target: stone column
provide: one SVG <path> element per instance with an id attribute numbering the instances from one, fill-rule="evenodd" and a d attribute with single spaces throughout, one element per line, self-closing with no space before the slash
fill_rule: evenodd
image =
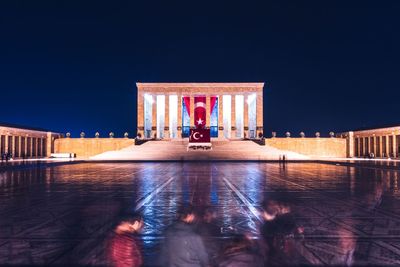
<path id="1" fill-rule="evenodd" d="M 22 145 L 22 139 L 24 138 L 23 136 L 19 136 L 19 157 L 22 157 L 22 153 L 24 152 L 24 147 Z"/>
<path id="2" fill-rule="evenodd" d="M 395 158 L 397 157 L 399 152 L 397 150 L 397 144 L 396 135 L 394 134 L 392 135 L 393 141 L 393 157 Z"/>
<path id="3" fill-rule="evenodd" d="M 32 140 L 30 136 L 27 136 L 26 139 L 26 157 L 29 158 L 32 156 Z"/>
<path id="4" fill-rule="evenodd" d="M 151 138 L 157 137 L 156 132 L 157 134 L 157 99 L 156 95 L 152 95 L 152 125 Z"/>
<path id="5" fill-rule="evenodd" d="M 232 139 L 236 138 L 236 107 L 235 103 L 236 103 L 235 95 L 231 95 L 231 137 Z M 235 130 L 232 130 L 233 129 Z"/>
<path id="6" fill-rule="evenodd" d="M 39 145 L 39 139 L 41 138 L 36 138 L 35 146 L 36 152 L 36 157 L 40 156 L 39 155 L 39 148 L 38 143 Z"/>
<path id="7" fill-rule="evenodd" d="M 27 139 L 26 141 L 26 136 L 21 136 L 21 158 L 23 155 L 26 159 L 27 154 L 25 153 L 27 153 L 26 148 L 26 143 Z M 24 144 L 22 147 L 22 138 L 24 140 Z"/>
<path id="8" fill-rule="evenodd" d="M 137 103 L 137 132 L 136 134 L 140 133 L 143 139 L 144 137 L 144 95 L 142 91 L 140 90 L 138 90 Z"/>
<path id="9" fill-rule="evenodd" d="M 354 148 L 355 150 L 354 145 L 355 147 L 354 140 L 354 132 L 350 131 L 348 134 L 347 141 L 348 145 L 347 152 L 347 157 L 351 158 L 354 157 Z"/>
<path id="10" fill-rule="evenodd" d="M 41 138 L 36 138 L 35 145 L 36 157 L 40 156 L 39 155 L 39 151 L 38 147 L 39 139 Z"/>
<path id="11" fill-rule="evenodd" d="M 244 126 L 244 138 L 249 138 L 249 125 L 248 120 L 249 122 L 248 109 L 248 99 L 249 95 L 248 94 L 244 94 L 244 108 L 243 112 Z"/>
<path id="12" fill-rule="evenodd" d="M 194 121 L 194 97 L 192 94 L 190 97 L 190 128 L 194 128 L 194 124 L 195 126 Z"/>
<path id="13" fill-rule="evenodd" d="M 177 128 L 178 128 L 177 132 L 177 136 L 178 138 L 182 138 L 182 95 L 180 94 L 178 94 L 177 98 L 178 98 L 177 105 L 178 103 L 177 116 Z"/>
<path id="14" fill-rule="evenodd" d="M 210 128 L 210 120 L 211 116 L 209 115 L 211 115 L 210 104 L 210 95 L 206 95 L 206 119 L 205 117 L 206 121 L 206 128 Z"/>
<path id="15" fill-rule="evenodd" d="M 381 155 L 380 141 L 380 137 L 378 136 L 376 136 L 375 144 L 376 150 L 375 148 L 377 155 L 376 153 L 376 157 L 380 157 Z"/>
<path id="16" fill-rule="evenodd" d="M 375 134 L 372 138 L 372 142 L 371 146 L 372 150 L 372 153 L 374 153 L 375 158 L 377 154 L 376 147 L 376 142 L 377 140 Z"/>
<path id="17" fill-rule="evenodd" d="M 10 151 L 13 157 L 15 157 L 15 136 L 12 136 L 11 138 L 12 144 L 9 145 L 11 146 L 10 149 L 11 147 Z"/>
<path id="18" fill-rule="evenodd" d="M 263 92 L 261 91 L 262 92 L 257 92 L 256 101 L 256 109 L 257 113 L 256 118 L 256 130 L 257 128 L 256 135 L 257 139 L 260 132 L 261 133 L 264 135 L 263 128 Z"/>
<path id="19" fill-rule="evenodd" d="M 224 138 L 223 125 L 223 95 L 219 95 L 218 98 L 218 137 L 219 139 Z"/>
<path id="20" fill-rule="evenodd" d="M 389 136 L 387 135 L 385 139 L 386 139 L 385 145 L 386 149 L 386 157 L 389 158 L 390 156 L 389 141 Z"/>
<path id="21" fill-rule="evenodd" d="M 53 139 L 52 141 L 52 136 L 51 132 L 47 132 L 46 143 L 46 156 L 49 157 L 51 156 L 52 150 L 51 152 L 52 145 Z"/>
<path id="22" fill-rule="evenodd" d="M 170 131 L 171 129 L 169 127 L 169 96 L 167 93 L 165 96 L 165 110 L 164 127 L 164 137 L 165 139 L 169 139 L 170 137 Z"/>
<path id="23" fill-rule="evenodd" d="M 8 151 L 8 145 L 9 147 L 8 140 L 8 136 L 10 135 L 6 134 L 5 137 L 5 143 L 4 148 L 6 150 L 4 150 L 6 154 Z"/>
<path id="24" fill-rule="evenodd" d="M 45 137 L 43 137 L 42 140 L 42 145 L 41 143 L 42 149 L 41 147 L 42 155 L 44 158 L 46 156 L 45 145 Z"/>

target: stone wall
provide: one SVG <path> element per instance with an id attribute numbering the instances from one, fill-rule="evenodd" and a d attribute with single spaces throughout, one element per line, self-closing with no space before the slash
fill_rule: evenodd
<path id="1" fill-rule="evenodd" d="M 309 156 L 322 157 L 346 157 L 346 139 L 342 138 L 271 138 L 269 139 L 265 139 L 265 144 L 282 150 L 292 151 L 298 153 Z"/>
<path id="2" fill-rule="evenodd" d="M 63 138 L 55 140 L 55 153 L 75 153 L 78 158 L 86 158 L 109 151 L 119 150 L 129 146 L 135 144 L 135 140 L 126 138 Z"/>

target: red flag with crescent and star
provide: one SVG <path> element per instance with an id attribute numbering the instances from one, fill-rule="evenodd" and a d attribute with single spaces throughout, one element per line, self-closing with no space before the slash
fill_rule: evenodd
<path id="1" fill-rule="evenodd" d="M 204 96 L 195 96 L 194 99 L 194 120 L 195 128 L 198 129 L 205 129 L 206 125 L 206 97 Z"/>
<path id="2" fill-rule="evenodd" d="M 210 143 L 210 129 L 191 129 L 190 131 L 189 142 L 192 143 Z"/>

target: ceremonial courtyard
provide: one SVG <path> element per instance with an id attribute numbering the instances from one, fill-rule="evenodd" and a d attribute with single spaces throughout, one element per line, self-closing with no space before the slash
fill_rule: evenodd
<path id="1" fill-rule="evenodd" d="M 35 162 L 3 164 L 0 168 L 0 262 L 15 265 L 86 265 L 103 266 L 108 264 L 107 243 L 122 210 L 139 211 L 144 215 L 144 228 L 139 237 L 143 245 L 145 266 L 157 266 L 159 247 L 164 238 L 163 231 L 175 220 L 178 207 L 183 204 L 191 204 L 199 210 L 208 207 L 214 207 L 217 213 L 216 223 L 221 230 L 221 235 L 212 237 L 223 245 L 234 233 L 245 233 L 255 240 L 260 238 L 259 228 L 262 222 L 261 214 L 263 202 L 267 199 L 287 200 L 298 224 L 304 227 L 304 238 L 299 240 L 297 246 L 300 255 L 294 264 L 326 265 L 342 263 L 350 259 L 353 264 L 396 265 L 400 263 L 400 198 L 398 180 L 400 175 L 397 163 L 376 163 L 362 164 L 357 162 L 344 164 L 302 163 L 260 163 L 240 162 L 236 163 L 222 162 L 187 163 L 183 162 L 135 163 Z"/>

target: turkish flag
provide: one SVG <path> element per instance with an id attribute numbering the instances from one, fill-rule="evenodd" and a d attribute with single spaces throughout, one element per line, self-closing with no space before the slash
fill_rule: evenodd
<path id="1" fill-rule="evenodd" d="M 210 143 L 210 129 L 191 129 L 190 131 L 189 142 L 192 143 Z"/>
<path id="2" fill-rule="evenodd" d="M 204 96 L 195 96 L 194 99 L 194 120 L 195 128 L 198 129 L 204 129 L 206 125 L 206 97 Z"/>

